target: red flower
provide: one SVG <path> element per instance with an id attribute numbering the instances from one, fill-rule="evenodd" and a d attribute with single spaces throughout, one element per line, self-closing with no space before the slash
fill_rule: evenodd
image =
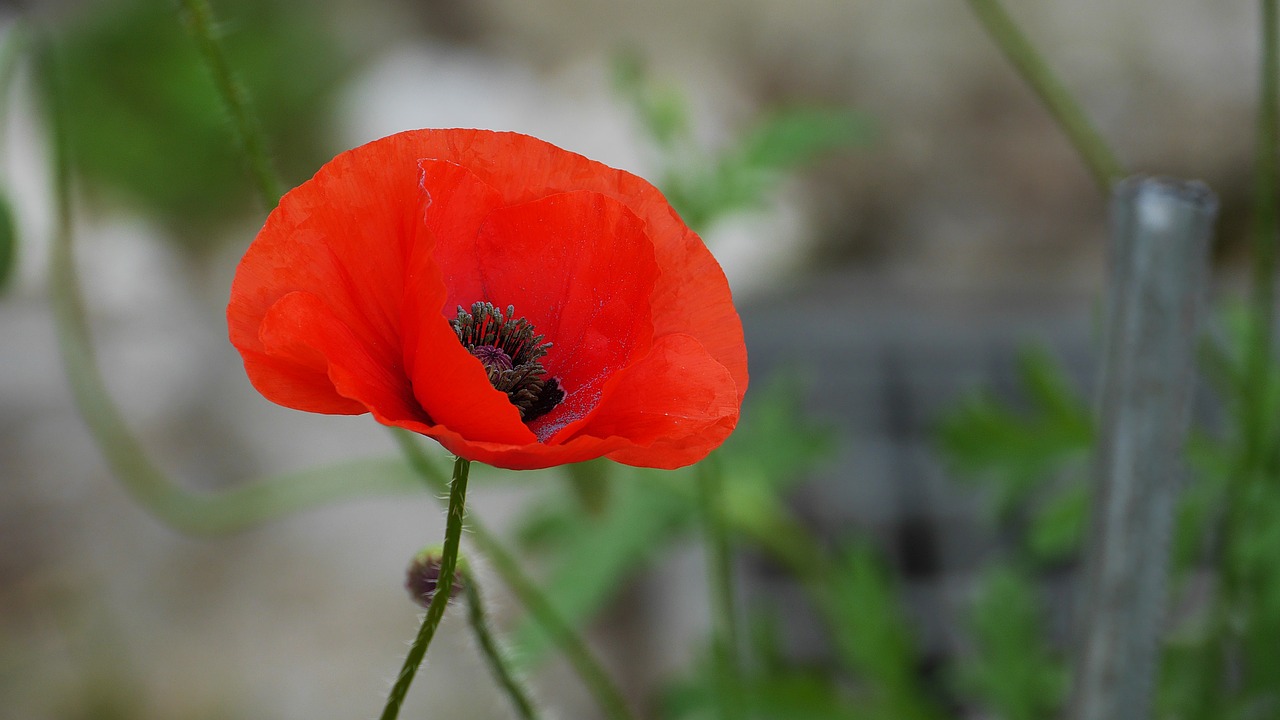
<path id="1" fill-rule="evenodd" d="M 656 188 L 639 178 L 520 134 L 455 129 L 406 131 L 341 154 L 284 197 L 247 251 L 236 272 L 227 313 L 231 341 L 242 354 L 249 379 L 266 398 L 290 408 L 332 414 L 372 413 L 379 422 L 428 435 L 459 456 L 506 468 L 533 469 L 604 456 L 631 465 L 672 468 L 694 463 L 719 445 L 735 427 L 748 378 L 742 330 L 724 274 L 696 234 L 686 227 Z"/>

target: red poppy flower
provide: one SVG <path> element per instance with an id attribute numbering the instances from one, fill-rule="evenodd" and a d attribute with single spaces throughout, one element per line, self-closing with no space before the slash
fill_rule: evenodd
<path id="1" fill-rule="evenodd" d="M 673 468 L 696 462 L 719 445 L 735 427 L 748 379 L 742 329 L 723 272 L 705 247 L 652 185 L 632 175 L 521 134 L 456 129 L 406 131 L 342 153 L 282 199 L 248 249 L 236 272 L 227 313 L 231 341 L 241 353 L 251 382 L 266 398 L 290 408 L 332 414 L 372 413 L 378 421 L 428 435 L 459 456 L 506 468 L 532 469 L 604 456 L 630 465 Z"/>

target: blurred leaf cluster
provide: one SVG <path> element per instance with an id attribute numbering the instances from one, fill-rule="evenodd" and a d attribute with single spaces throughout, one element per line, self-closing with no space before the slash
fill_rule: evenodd
<path id="1" fill-rule="evenodd" d="M 981 480 L 989 495 L 996 519 L 1016 532 L 1025 532 L 1028 558 L 1042 564 L 1067 559 L 1075 553 L 1083 531 L 1087 504 L 1087 464 L 1095 430 L 1091 412 L 1050 354 L 1042 349 L 1027 349 L 1018 360 L 1018 381 L 1025 399 L 1025 408 L 1015 408 L 986 392 L 977 393 L 962 401 L 938 426 L 940 449 L 958 475 Z"/>
<path id="2" fill-rule="evenodd" d="M 15 273 L 18 262 L 19 248 L 16 222 L 6 183 L 0 182 L 0 295 L 8 288 Z M 4 37 L 0 46 L 0 135 L 2 137 L 7 118 L 6 106 L 10 99 L 13 81 L 17 67 L 22 58 L 26 39 L 20 31 L 11 27 Z"/>
<path id="3" fill-rule="evenodd" d="M 788 174 L 833 152 L 863 145 L 872 139 L 874 125 L 866 115 L 846 109 L 814 107 L 786 107 L 765 114 L 726 147 L 716 151 L 701 146 L 695 137 L 687 98 L 676 88 L 653 80 L 646 71 L 644 61 L 634 54 L 623 54 L 615 62 L 615 86 L 628 101 L 660 154 L 662 166 L 657 184 L 690 227 L 701 233 L 723 215 L 763 207 Z"/>
<path id="4" fill-rule="evenodd" d="M 755 393 L 744 412 L 742 424 L 716 456 L 726 477 L 721 511 L 741 546 L 796 579 L 807 599 L 805 607 L 764 600 L 751 607 L 750 660 L 739 685 L 728 690 L 740 698 L 750 718 L 928 720 L 946 717 L 920 672 L 922 662 L 912 630 L 902 613 L 897 582 L 874 549 L 855 533 L 828 546 L 795 517 L 786 502 L 787 490 L 807 476 L 833 449 L 831 432 L 804 416 L 800 399 L 805 395 L 803 383 L 785 378 Z M 593 482 L 606 483 L 604 508 L 593 511 L 574 481 L 551 486 L 526 514 L 518 536 L 522 547 L 532 550 L 548 586 L 556 589 L 551 598 L 563 615 L 589 622 L 629 582 L 665 582 L 645 573 L 652 562 L 698 532 L 693 470 L 664 472 L 600 464 Z M 674 720 L 719 717 L 721 699 L 708 644 L 689 673 L 672 679 L 664 696 L 662 716 Z M 815 663 L 800 663 L 784 649 L 787 620 L 805 614 L 815 616 L 830 631 L 829 657 Z M 537 624 L 527 620 L 514 635 L 515 655 L 529 667 L 541 661 L 552 646 Z"/>
<path id="5" fill-rule="evenodd" d="M 1270 367 L 1263 435 L 1266 439 L 1262 465 L 1250 468 L 1245 458 L 1250 406 L 1259 383 L 1250 379 L 1246 355 L 1253 314 L 1239 307 L 1224 312 L 1220 334 L 1205 343 L 1201 364 L 1212 381 L 1217 413 L 1193 428 L 1186 452 L 1191 472 L 1182 492 L 1173 542 L 1173 622 L 1165 642 L 1159 693 L 1160 717 L 1193 720 L 1274 716 L 1280 707 L 1280 575 L 1280 492 L 1273 481 L 1280 469 L 1280 441 L 1273 423 L 1280 413 L 1280 366 Z M 1067 383 L 1061 367 L 1044 350 L 1028 350 L 1021 359 L 1021 408 L 982 393 L 961 404 L 939 427 L 940 448 L 957 473 L 981 484 L 989 493 L 994 516 L 1014 541 L 1009 553 L 992 567 L 971 610 L 976 653 L 963 664 L 961 687 L 1002 719 L 1053 717 L 1064 708 L 1066 638 L 1047 633 L 1044 617 L 1049 607 L 1042 591 L 1048 569 L 1080 560 L 1091 495 L 1086 470 L 1094 432 L 1086 400 Z"/>
<path id="6" fill-rule="evenodd" d="M 650 562 L 695 532 L 696 501 L 690 469 L 669 472 L 627 467 L 596 460 L 591 463 L 593 491 L 604 495 L 593 501 L 579 480 L 551 486 L 524 516 L 517 534 L 520 545 L 545 558 L 547 584 L 558 589 L 552 600 L 566 617 L 592 617 Z M 831 443 L 829 431 L 802 416 L 799 399 L 804 395 L 799 381 L 789 379 L 775 383 L 752 398 L 741 425 L 719 453 L 727 479 L 723 507 L 729 523 L 741 532 L 767 533 L 786 511 L 779 498 L 788 486 L 803 479 L 828 453 Z M 535 664 L 550 647 L 540 628 L 530 620 L 514 635 L 524 661 Z"/>
<path id="7" fill-rule="evenodd" d="M 211 241 L 219 224 L 244 216 L 256 208 L 245 162 L 235 142 L 231 124 L 192 37 L 184 29 L 177 3 L 167 0 L 99 0 L 79 9 L 60 36 L 69 138 L 79 171 L 100 196 L 130 205 L 164 223 L 171 237 L 193 248 Z M 350 58 L 323 20 L 324 3 L 304 3 L 293 0 L 227 0 L 219 3 L 219 15 L 229 19 L 218 28 L 229 58 L 250 96 L 260 100 L 255 109 L 281 171 L 289 178 L 304 177 L 329 156 L 324 141 L 326 111 Z"/>

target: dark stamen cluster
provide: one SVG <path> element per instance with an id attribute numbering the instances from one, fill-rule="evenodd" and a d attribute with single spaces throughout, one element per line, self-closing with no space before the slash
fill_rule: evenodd
<path id="1" fill-rule="evenodd" d="M 510 400 L 520 411 L 522 420 L 527 423 L 547 413 L 561 402 L 565 395 L 556 379 L 546 377 L 546 371 L 540 360 L 553 344 L 544 340 L 544 335 L 535 334 L 533 325 L 524 318 L 515 318 L 513 306 L 508 306 L 505 314 L 489 302 L 475 302 L 469 313 L 459 305 L 456 320 L 450 321 L 464 347 L 483 363 L 493 387 L 507 394 Z"/>

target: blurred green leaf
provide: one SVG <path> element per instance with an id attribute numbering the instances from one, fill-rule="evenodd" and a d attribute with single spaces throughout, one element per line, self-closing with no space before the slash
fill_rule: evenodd
<path id="1" fill-rule="evenodd" d="M 69 24 L 62 38 L 68 110 L 68 133 L 79 171 L 103 194 L 129 203 L 160 218 L 182 242 L 209 242 L 214 228 L 254 208 L 251 182 L 214 85 L 181 21 L 177 4 L 163 0 L 97 1 Z M 315 4 L 280 0 L 223 0 L 217 6 L 229 59 L 249 93 L 276 158 L 288 177 L 304 177 L 329 155 L 322 140 L 327 106 L 348 59 L 331 31 L 323 26 Z"/>
<path id="2" fill-rule="evenodd" d="M 896 587 L 887 569 L 869 546 L 857 543 L 846 550 L 831 581 L 832 590 L 840 606 L 848 609 L 840 645 L 850 665 L 886 686 L 896 686 L 904 683 L 904 679 L 915 672 L 914 640 L 901 613 Z"/>
<path id="3" fill-rule="evenodd" d="M 651 80 L 643 58 L 636 52 L 626 52 L 618 55 L 614 61 L 614 86 L 623 97 L 628 100 L 650 137 L 660 148 L 671 149 L 688 140 L 690 129 L 687 102 L 683 94 L 673 87 L 658 84 Z"/>
<path id="4" fill-rule="evenodd" d="M 785 668 L 770 674 L 747 678 L 748 684 L 741 689 L 747 711 L 746 717 L 752 720 L 868 720 L 873 717 L 862 708 L 858 699 L 841 692 L 839 686 L 818 672 L 801 668 Z M 717 720 L 720 716 L 716 703 L 713 679 L 709 670 L 703 669 L 670 686 L 664 694 L 662 717 L 666 720 Z"/>
<path id="5" fill-rule="evenodd" d="M 597 514 L 585 513 L 577 491 L 563 484 L 552 487 L 521 519 L 519 532 L 523 544 L 532 543 L 548 557 L 547 585 L 555 589 L 550 595 L 563 616 L 588 622 L 627 579 L 658 553 L 685 536 L 693 527 L 696 503 L 693 480 L 688 470 L 660 471 L 613 466 L 609 472 L 609 497 Z M 761 387 L 748 401 L 736 432 L 717 453 L 724 468 L 723 507 L 732 529 L 771 519 L 781 504 L 780 491 L 803 478 L 831 445 L 831 433 L 803 416 L 803 384 L 796 378 L 783 378 Z M 535 666 L 550 647 L 548 637 L 530 620 L 514 635 L 520 661 Z"/>
<path id="6" fill-rule="evenodd" d="M 1255 716 L 1274 716 L 1280 709 L 1280 643 L 1275 642 L 1280 636 L 1280 521 L 1280 490 L 1273 477 L 1257 477 L 1257 481 L 1243 485 L 1225 562 L 1229 564 L 1225 572 L 1237 586 L 1235 614 L 1236 636 L 1242 642 L 1244 661 L 1236 676 L 1240 686 L 1240 700 L 1252 708 Z"/>
<path id="7" fill-rule="evenodd" d="M 769 613 L 758 613 L 750 626 L 754 662 L 753 669 L 744 675 L 738 692 L 746 699 L 743 704 L 748 718 L 762 720 L 858 720 L 871 717 L 862 710 L 863 701 L 828 667 L 804 667 L 787 658 L 779 646 L 778 607 Z M 668 720 L 714 720 L 719 717 L 720 709 L 716 701 L 716 678 L 708 649 L 690 671 L 670 684 L 663 692 L 662 717 Z"/>
<path id="8" fill-rule="evenodd" d="M 899 590 L 891 574 L 871 547 L 862 543 L 853 543 L 838 558 L 829 584 L 836 623 L 834 641 L 844 663 L 866 683 L 866 697 L 859 699 L 865 717 L 880 720 L 932 720 L 943 717 L 941 711 L 924 688 L 919 676 L 920 659 L 910 624 L 903 615 Z"/>
<path id="9" fill-rule="evenodd" d="M 806 108 L 794 108 L 781 111 L 767 117 L 719 156 L 692 165 L 672 162 L 664 177 L 663 187 L 673 205 L 690 226 L 700 232 L 722 217 L 731 213 L 762 207 L 787 174 L 830 153 L 864 144 L 869 140 L 871 123 L 864 115 L 845 110 Z M 691 153 L 692 158 L 702 157 L 697 153 Z"/>
<path id="10" fill-rule="evenodd" d="M 570 488 L 578 500 L 582 509 L 591 514 L 598 515 L 604 511 L 608 498 L 608 479 L 613 463 L 605 458 L 571 464 L 565 467 L 565 476 Z"/>
<path id="11" fill-rule="evenodd" d="M 688 102 L 678 89 L 652 81 L 640 56 L 625 53 L 615 61 L 615 87 L 630 104 L 653 142 L 662 153 L 661 189 L 688 226 L 701 233 L 727 214 L 762 207 L 788 174 L 827 155 L 870 142 L 874 127 L 866 115 L 845 109 L 809 107 L 785 108 L 768 114 L 719 153 L 697 145 L 691 131 Z"/>
<path id="12" fill-rule="evenodd" d="M 1192 471 L 1181 492 L 1176 515 L 1171 555 L 1171 566 L 1176 574 L 1199 566 L 1206 558 L 1207 540 L 1223 510 L 1227 492 L 1227 483 L 1236 461 L 1231 447 L 1193 427 L 1186 445 L 1189 465 Z"/>
<path id="13" fill-rule="evenodd" d="M 959 475 L 987 479 L 994 490 L 997 512 L 1004 517 L 1046 482 L 1067 469 L 1084 466 L 1094 435 L 1092 416 L 1087 405 L 1072 388 L 1055 360 L 1043 349 L 1027 349 L 1019 358 L 1019 379 L 1028 407 L 1021 413 L 987 394 L 974 394 L 942 420 L 939 429 L 939 440 L 943 455 Z"/>
<path id="14" fill-rule="evenodd" d="M 874 126 L 869 117 L 863 114 L 850 111 L 816 107 L 790 107 L 776 112 L 760 121 L 740 142 L 736 157 L 729 159 L 745 170 L 789 170 L 811 163 L 828 153 L 869 143 L 874 135 Z"/>
<path id="15" fill-rule="evenodd" d="M 720 450 L 727 472 L 740 473 L 750 470 L 770 479 L 776 485 L 789 485 L 796 480 L 797 471 L 810 469 L 816 463 L 830 456 L 838 446 L 835 429 L 830 423 L 810 416 L 805 409 L 805 400 L 811 392 L 809 381 L 797 375 L 781 374 L 754 386 L 746 401 L 739 426 Z"/>
<path id="16" fill-rule="evenodd" d="M 740 425 L 717 453 L 723 464 L 726 481 L 722 489 L 722 507 L 732 525 L 773 528 L 783 499 L 782 492 L 803 480 L 814 467 L 830 458 L 837 444 L 833 427 L 806 416 L 803 401 L 808 391 L 805 381 L 796 376 L 780 376 L 757 390 L 744 409 Z"/>
<path id="17" fill-rule="evenodd" d="M 976 653 L 961 665 L 958 679 L 961 687 L 980 700 L 1004 720 L 1038 720 L 1056 716 L 1065 696 L 1066 676 L 1064 667 L 1048 648 L 1041 631 L 1043 620 L 1031 580 L 1009 567 L 997 567 L 987 574 L 969 620 Z"/>
<path id="18" fill-rule="evenodd" d="M 631 574 L 658 553 L 692 509 L 682 496 L 668 492 L 663 484 L 646 475 L 656 471 L 635 471 L 616 477 L 612 484 L 614 497 L 601 514 L 595 516 L 583 513 L 575 500 L 565 498 L 563 502 L 571 507 L 556 529 L 562 547 L 556 549 L 550 570 L 545 574 L 547 586 L 553 589 L 547 596 L 562 616 L 584 622 L 593 616 Z M 512 636 L 516 660 L 528 667 L 536 666 L 554 645 L 550 637 L 536 621 L 527 618 Z"/>
<path id="19" fill-rule="evenodd" d="M 1086 483 L 1080 482 L 1068 486 L 1047 500 L 1041 502 L 1032 510 L 1028 530 L 1027 547 L 1037 561 L 1043 563 L 1052 563 L 1064 561 L 1075 555 L 1080 551 L 1089 515 L 1091 494 Z"/>
<path id="20" fill-rule="evenodd" d="M 15 273 L 18 260 L 18 243 L 16 223 L 12 210 L 12 206 L 6 193 L 0 192 L 0 293 L 4 292 L 8 287 Z"/>

